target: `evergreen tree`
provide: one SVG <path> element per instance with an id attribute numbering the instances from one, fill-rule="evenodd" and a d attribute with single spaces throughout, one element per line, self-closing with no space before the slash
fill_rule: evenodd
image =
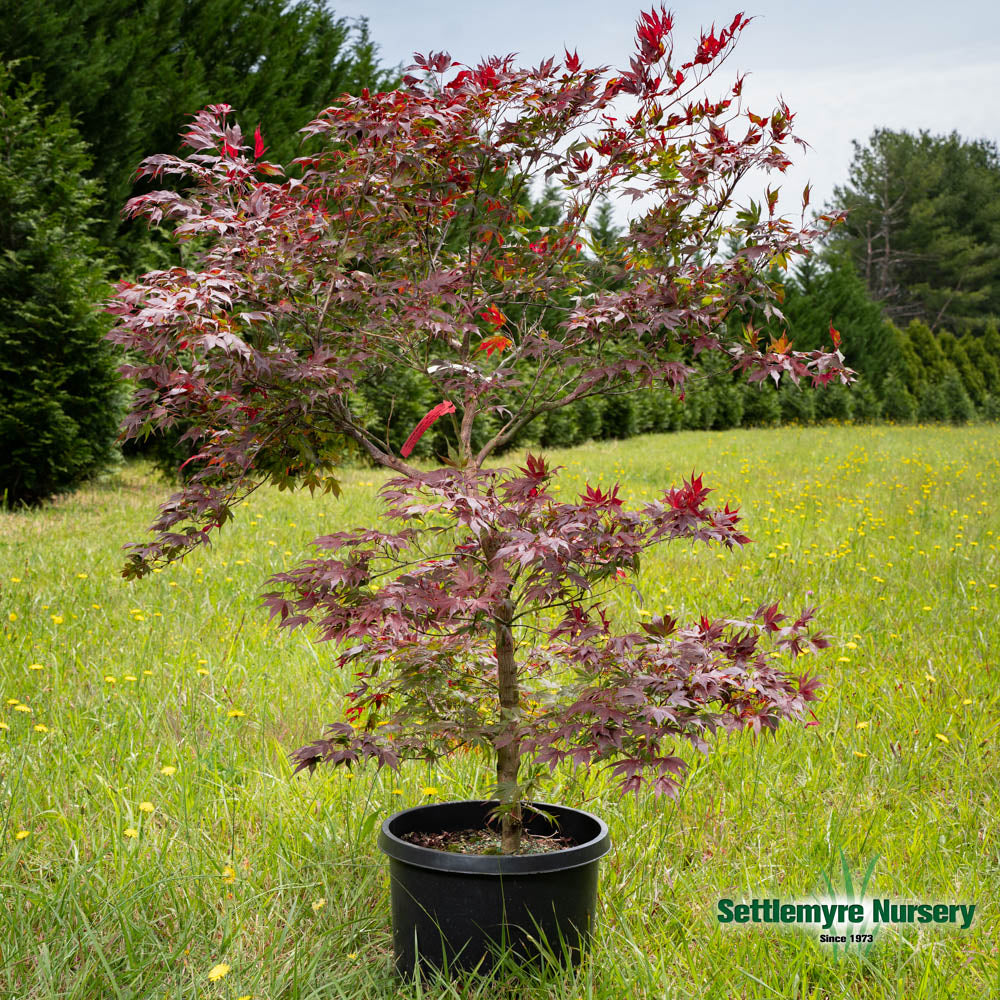
<path id="1" fill-rule="evenodd" d="M 903 378 L 894 370 L 889 372 L 883 383 L 882 392 L 882 416 L 886 419 L 896 423 L 910 423 L 916 418 L 917 406 L 916 400 L 909 390 Z"/>
<path id="2" fill-rule="evenodd" d="M 1000 356 L 992 356 L 985 345 L 986 338 L 966 334 L 961 341 L 965 354 L 973 368 L 981 375 L 986 394 L 1000 392 Z"/>
<path id="3" fill-rule="evenodd" d="M 925 385 L 932 385 L 941 383 L 952 368 L 938 340 L 927 325 L 918 320 L 913 320 L 906 328 L 905 333 L 910 345 L 919 359 L 923 373 Z"/>
<path id="4" fill-rule="evenodd" d="M 847 224 L 833 234 L 834 244 L 847 250 L 871 297 L 882 305 L 889 317 L 900 323 L 917 318 L 935 331 L 945 326 L 960 332 L 983 330 L 987 316 L 1000 314 L 1000 154 L 994 141 L 964 141 L 957 133 L 939 136 L 878 129 L 865 145 L 855 142 L 848 184 L 835 189 L 833 208 L 848 210 Z"/>
<path id="5" fill-rule="evenodd" d="M 941 331 L 938 335 L 938 340 L 944 354 L 955 368 L 969 397 L 976 406 L 981 406 L 987 393 L 987 387 L 984 374 L 973 365 L 963 345 L 948 331 Z"/>
<path id="6" fill-rule="evenodd" d="M 229 103 L 249 129 L 261 122 L 272 160 L 286 160 L 300 153 L 298 130 L 341 92 L 387 88 L 396 76 L 377 67 L 377 52 L 363 20 L 353 31 L 346 19 L 336 17 L 318 0 L 119 0 L 0 0 L 0 60 L 21 60 L 14 72 L 23 80 L 37 76 L 46 101 L 69 109 L 94 158 L 90 174 L 102 183 L 98 212 L 101 241 L 117 247 L 125 270 L 140 270 L 140 261 L 149 259 L 149 237 L 144 228 L 120 228 L 120 211 L 132 192 L 132 176 L 140 160 L 150 153 L 180 148 L 178 136 L 191 114 L 210 104 Z"/>
<path id="7" fill-rule="evenodd" d="M 952 423 L 958 425 L 966 424 L 975 418 L 975 410 L 958 371 L 953 367 L 941 384 L 941 392 L 946 404 L 947 412 L 947 418 Z"/>
<path id="8" fill-rule="evenodd" d="M 878 383 L 891 366 L 900 364 L 899 345 L 877 304 L 870 297 L 863 283 L 855 273 L 851 261 L 845 254 L 828 252 L 819 260 L 808 258 L 798 269 L 795 275 L 785 280 L 786 299 L 782 308 L 785 318 L 784 324 L 770 323 L 769 328 L 776 336 L 784 331 L 798 350 L 825 349 L 828 344 L 830 322 L 842 334 L 841 349 L 848 365 Z"/>
<path id="9" fill-rule="evenodd" d="M 0 64 L 0 271 L 0 500 L 8 504 L 34 504 L 69 490 L 115 461 L 117 428 L 124 409 L 124 396 L 111 347 L 103 338 L 110 324 L 96 303 L 110 292 L 95 240 L 88 235 L 88 219 L 96 200 L 96 183 L 82 176 L 89 165 L 86 149 L 64 111 L 45 112 L 35 88 L 16 84 L 7 68 Z"/>

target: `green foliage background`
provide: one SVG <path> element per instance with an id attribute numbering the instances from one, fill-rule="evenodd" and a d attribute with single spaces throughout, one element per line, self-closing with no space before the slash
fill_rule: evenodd
<path id="1" fill-rule="evenodd" d="M 0 504 L 30 504 L 70 490 L 113 464 L 117 456 L 115 441 L 125 402 L 112 348 L 103 338 L 110 324 L 97 305 L 107 292 L 106 268 L 100 247 L 88 230 L 96 199 L 96 183 L 83 176 L 91 161 L 66 112 L 43 109 L 36 88 L 18 85 L 0 63 Z"/>

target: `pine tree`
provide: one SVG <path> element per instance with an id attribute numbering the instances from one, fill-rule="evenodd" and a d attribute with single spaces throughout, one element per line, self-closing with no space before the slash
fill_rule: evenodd
<path id="1" fill-rule="evenodd" d="M 976 406 L 981 406 L 987 393 L 987 387 L 984 374 L 973 365 L 963 345 L 947 330 L 938 333 L 938 341 L 945 355 L 955 368 L 959 375 L 968 396 Z"/>
<path id="2" fill-rule="evenodd" d="M 85 147 L 64 111 L 43 111 L 35 88 L 15 84 L 8 70 L 0 63 L 0 244 L 0 499 L 7 504 L 34 504 L 72 488 L 108 467 L 116 459 L 116 434 L 125 403 L 113 350 L 103 338 L 109 324 L 97 304 L 110 291 L 95 241 L 88 234 L 88 218 L 96 200 L 96 184 L 82 176 L 89 164 Z"/>
<path id="3" fill-rule="evenodd" d="M 13 72 L 24 82 L 36 76 L 46 101 L 69 109 L 94 158 L 89 175 L 102 182 L 98 212 L 101 242 L 117 247 L 125 271 L 138 270 L 150 257 L 150 239 L 144 227 L 122 227 L 119 213 L 132 191 L 132 175 L 144 155 L 180 148 L 178 136 L 191 114 L 212 103 L 231 104 L 250 130 L 261 121 L 272 159 L 285 161 L 300 153 L 298 130 L 342 92 L 388 88 L 396 76 L 377 67 L 377 52 L 363 20 L 353 29 L 345 19 L 335 17 L 320 0 L 29 0 L 0 0 L 0 60 L 21 60 Z"/>
<path id="4" fill-rule="evenodd" d="M 884 380 L 882 390 L 882 415 L 885 419 L 897 423 L 910 423 L 915 419 L 917 411 L 917 404 L 915 399 L 908 389 L 904 379 L 893 369 Z"/>

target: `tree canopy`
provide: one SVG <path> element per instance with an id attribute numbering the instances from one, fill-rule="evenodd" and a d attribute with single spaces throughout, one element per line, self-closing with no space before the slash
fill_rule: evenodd
<path id="1" fill-rule="evenodd" d="M 918 318 L 935 332 L 945 327 L 957 333 L 984 331 L 990 316 L 1000 316 L 1000 156 L 995 143 L 985 140 L 965 141 L 955 132 L 946 136 L 877 129 L 864 146 L 856 141 L 848 183 L 835 189 L 834 208 L 848 211 L 847 223 L 832 236 L 849 253 L 872 298 L 880 303 L 889 318 L 902 325 Z"/>
<path id="2" fill-rule="evenodd" d="M 35 77 L 46 100 L 69 110 L 92 153 L 91 176 L 100 181 L 100 241 L 116 249 L 126 269 L 150 258 L 140 250 L 147 233 L 121 224 L 120 208 L 132 191 L 133 174 L 140 160 L 152 150 L 179 149 L 179 135 L 194 110 L 216 102 L 237 106 L 246 122 L 266 121 L 273 155 L 287 159 L 299 153 L 297 132 L 317 111 L 343 93 L 390 86 L 395 75 L 377 67 L 377 52 L 363 20 L 355 26 L 332 13 L 318 0 L 33 0 L 0 0 L 0 59 L 20 61 L 14 71 L 23 82 Z"/>

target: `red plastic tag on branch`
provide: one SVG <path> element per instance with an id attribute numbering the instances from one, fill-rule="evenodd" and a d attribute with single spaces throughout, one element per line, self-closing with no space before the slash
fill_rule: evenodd
<path id="1" fill-rule="evenodd" d="M 404 444 L 401 449 L 401 454 L 404 458 L 408 457 L 427 429 L 441 416 L 455 412 L 455 407 L 452 402 L 445 400 L 433 408 L 422 418 Z"/>

